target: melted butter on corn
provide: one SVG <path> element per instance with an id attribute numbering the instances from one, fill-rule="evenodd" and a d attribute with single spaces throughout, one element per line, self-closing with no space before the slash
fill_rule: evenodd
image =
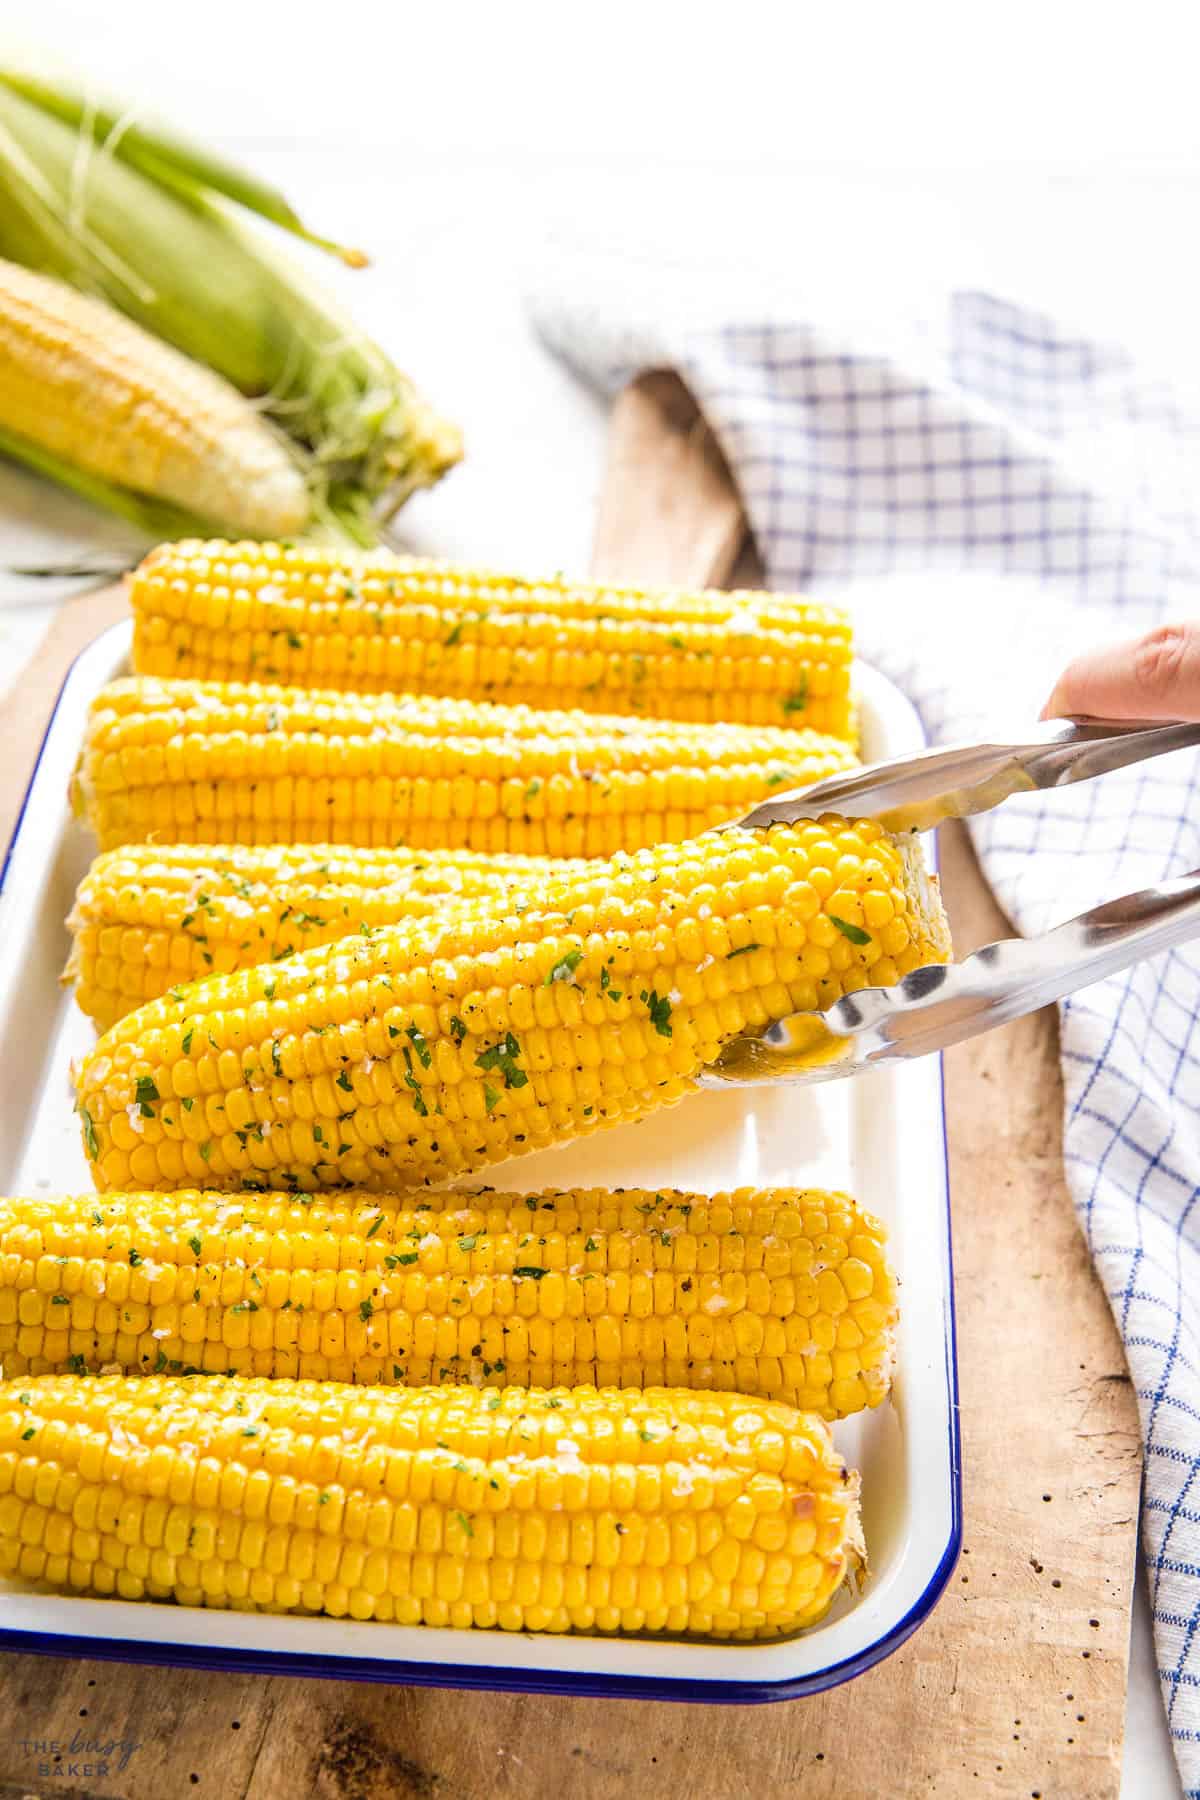
<path id="1" fill-rule="evenodd" d="M 850 622 L 841 608 L 781 594 L 641 588 L 518 576 L 390 555 L 308 546 L 192 541 L 165 545 L 150 554 L 129 581 L 135 621 L 134 667 L 141 675 L 263 681 L 363 692 L 406 691 L 695 721 L 734 721 L 782 727 L 808 727 L 847 739 L 853 737 Z"/>
<path id="2" fill-rule="evenodd" d="M 437 915 L 450 902 L 486 895 L 498 896 L 549 874 L 550 859 L 459 850 L 369 850 L 336 845 L 288 846 L 132 844 L 96 857 L 78 890 L 68 923 L 74 942 L 63 981 L 74 984 L 79 1006 L 104 1030 L 129 1011 L 177 987 L 215 973 L 228 973 L 404 918 Z M 568 872 L 575 865 L 561 858 L 555 866 Z"/>
<path id="3" fill-rule="evenodd" d="M 687 1633 L 718 1638 L 776 1637 L 816 1623 L 861 1555 L 857 1485 L 817 1417 L 742 1396 L 651 1390 L 394 1389 L 257 1379 L 47 1376 L 0 1384 L 0 1572 L 70 1591 L 246 1610 L 292 1611 L 409 1624 L 544 1631 Z"/>
<path id="4" fill-rule="evenodd" d="M 836 1417 L 879 1403 L 889 1388 L 897 1297 L 880 1223 L 843 1193 L 747 1188 L 713 1196 L 669 1190 L 577 1190 L 519 1194 L 466 1189 L 436 1195 L 143 1193 L 0 1200 L 0 1359 L 7 1375 L 99 1371 L 250 1374 L 375 1383 L 467 1382 L 483 1386 L 668 1386 L 742 1392 Z"/>
<path id="5" fill-rule="evenodd" d="M 483 701 L 313 691 L 296 688 L 134 678 L 110 682 L 93 704 L 73 785 L 73 799 L 106 850 L 133 841 L 266 844 L 332 841 L 369 846 L 441 847 L 558 856 L 598 856 L 686 837 L 744 814 L 755 801 L 848 768 L 855 758 L 848 742 L 811 731 L 729 724 L 705 725 L 490 704 Z"/>
<path id="6" fill-rule="evenodd" d="M 440 920 L 413 920 L 264 967 L 213 978 L 126 1016 L 99 1042 L 77 1073 L 78 1111 L 97 1183 L 104 1188 L 341 1186 L 388 1190 L 449 1177 L 646 1113 L 682 1098 L 728 1039 L 794 1011 L 821 1010 L 853 988 L 894 983 L 911 968 L 949 957 L 948 932 L 914 840 L 893 840 L 874 823 L 830 817 L 762 832 L 721 831 L 547 881 L 500 916 L 491 901 L 467 902 Z"/>

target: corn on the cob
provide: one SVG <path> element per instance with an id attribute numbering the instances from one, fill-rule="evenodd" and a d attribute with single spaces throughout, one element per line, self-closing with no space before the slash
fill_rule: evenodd
<path id="1" fill-rule="evenodd" d="M 809 727 L 845 739 L 854 735 L 850 686 L 851 630 L 847 614 L 830 605 L 784 595 L 645 589 L 522 577 L 388 555 L 271 544 L 186 541 L 161 546 L 132 575 L 129 591 L 135 617 L 134 670 L 145 675 L 229 681 L 260 681 L 372 693 L 399 691 L 667 718 Z"/>
<path id="2" fill-rule="evenodd" d="M 729 1395 L 653 1390 L 388 1389 L 260 1379 L 67 1376 L 0 1385 L 0 1570 L 61 1589 L 250 1610 L 295 1611 L 417 1624 L 553 1632 L 667 1631 L 723 1638 L 777 1637 L 817 1622 L 862 1555 L 857 1476 L 847 1470 L 821 1420 L 790 1408 Z"/>
<path id="3" fill-rule="evenodd" d="M 110 683 L 93 704 L 74 792 L 105 850 L 130 841 L 293 843 L 334 841 L 371 846 L 439 847 L 566 856 L 597 856 L 687 837 L 744 813 L 755 801 L 846 768 L 854 761 L 849 745 L 815 733 L 749 726 L 700 725 L 497 706 L 482 702 L 326 693 L 287 687 L 130 679 Z"/>
<path id="4" fill-rule="evenodd" d="M 80 885 L 68 923 L 74 939 L 63 981 L 74 982 L 79 1006 L 104 1030 L 129 1011 L 179 986 L 215 973 L 228 973 L 407 917 L 434 915 L 460 899 L 497 895 L 577 866 L 569 860 L 445 850 L 363 850 L 334 845 L 255 847 L 133 844 L 98 856 Z"/>
<path id="5" fill-rule="evenodd" d="M 255 398 L 310 457 L 324 517 L 331 516 L 360 543 L 378 541 L 370 504 L 377 495 L 391 509 L 416 488 L 435 482 L 462 454 L 461 433 L 431 409 L 385 353 L 239 214 L 238 202 L 294 228 L 294 214 L 258 182 L 138 120 L 135 108 L 111 109 L 42 80 L 22 81 L 0 70 L 0 254 L 100 296 L 145 329 Z M 206 528 L 221 529 L 222 514 L 215 514 Z"/>
<path id="6" fill-rule="evenodd" d="M 0 1200 L 0 1359 L 6 1376 L 93 1371 L 251 1374 L 366 1383 L 653 1387 L 738 1391 L 836 1418 L 879 1403 L 889 1388 L 897 1297 L 880 1223 L 843 1194 L 785 1188 L 715 1194 L 632 1189 L 506 1194 L 483 1189 L 424 1196 L 157 1193 Z"/>
<path id="7" fill-rule="evenodd" d="M 27 444 L 40 467 L 39 451 L 131 494 L 171 502 L 189 517 L 223 522 L 249 533 L 294 533 L 305 529 L 310 513 L 304 476 L 277 435 L 235 389 L 211 371 L 192 362 L 104 304 L 48 277 L 0 260 L 0 430 L 15 455 Z"/>
<path id="8" fill-rule="evenodd" d="M 353 1186 L 385 1191 L 435 1181 L 647 1113 L 683 1097 L 729 1039 L 786 1014 L 826 1007 L 849 989 L 894 983 L 915 966 L 949 957 L 945 920 L 915 839 L 891 839 L 876 823 L 826 818 L 754 833 L 737 828 L 611 860 L 523 892 L 506 917 L 489 901 L 464 902 L 442 920 L 411 920 L 263 967 L 209 979 L 130 1013 L 101 1040 L 79 1069 L 76 1100 L 98 1187 L 105 1188 Z"/>

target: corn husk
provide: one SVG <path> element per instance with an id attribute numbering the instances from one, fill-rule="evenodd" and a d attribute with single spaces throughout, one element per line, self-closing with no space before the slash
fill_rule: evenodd
<path id="1" fill-rule="evenodd" d="M 262 406 L 309 454 L 316 514 L 330 516 L 362 543 L 376 540 L 376 512 L 386 516 L 415 489 L 434 483 L 462 454 L 459 432 L 430 409 L 390 358 L 243 217 L 246 208 L 354 261 L 360 258 L 310 234 L 278 193 L 172 135 L 89 104 L 68 90 L 0 69 L 0 255 L 53 274 L 101 297 L 186 354 L 218 371 Z"/>

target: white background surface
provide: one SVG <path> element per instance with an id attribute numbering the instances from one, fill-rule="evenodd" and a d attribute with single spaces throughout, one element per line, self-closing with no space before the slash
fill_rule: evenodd
<path id="1" fill-rule="evenodd" d="M 1178 4 L 1109 10 L 1081 4 L 816 8 L 783 0 L 741 0 L 737 7 L 611 0 L 604 6 L 343 0 L 335 6 L 268 0 L 214 0 L 181 9 L 146 0 L 7 0 L 2 18 L 16 45 L 62 56 L 235 152 L 284 185 L 316 227 L 370 248 L 376 266 L 365 276 L 322 271 L 468 435 L 468 465 L 403 515 L 413 547 L 536 568 L 585 569 L 603 457 L 604 409 L 543 354 L 526 325 L 521 297 L 549 268 L 549 242 L 578 236 L 607 245 L 619 280 L 623 241 L 700 241 L 735 263 L 768 240 L 825 290 L 904 296 L 947 280 L 997 285 L 1093 328 L 1121 334 L 1190 382 L 1198 378 L 1196 233 L 1200 189 L 1200 113 L 1194 101 L 1195 53 Z M 1154 1800 L 1179 1793 L 1159 1708 L 1144 1597 L 1139 1593 L 1126 1748 L 1125 1800 Z M 96 541 L 88 515 L 23 476 L 0 468 L 0 566 L 42 558 L 57 545 Z M 50 616 L 47 587 L 0 575 L 0 688 L 10 680 Z"/>

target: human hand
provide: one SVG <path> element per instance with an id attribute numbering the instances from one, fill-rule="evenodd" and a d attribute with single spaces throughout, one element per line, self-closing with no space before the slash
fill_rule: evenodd
<path id="1" fill-rule="evenodd" d="M 1117 719 L 1175 719 L 1200 722 L 1200 620 L 1161 625 L 1138 639 L 1089 651 L 1072 661 L 1059 678 L 1040 715 L 1045 719 L 1077 715 Z"/>

